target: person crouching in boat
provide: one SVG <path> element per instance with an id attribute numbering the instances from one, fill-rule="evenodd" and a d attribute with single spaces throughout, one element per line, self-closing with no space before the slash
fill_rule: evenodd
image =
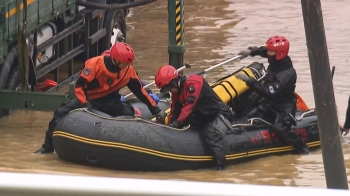
<path id="1" fill-rule="evenodd" d="M 131 64 L 134 60 L 134 51 L 128 44 L 121 42 L 117 42 L 112 48 L 109 56 L 105 56 L 103 55 L 91 58 L 85 62 L 85 66 L 75 84 L 75 94 L 77 98 L 65 104 L 62 104 L 60 108 L 55 111 L 53 119 L 50 121 L 48 129 L 46 133 L 45 141 L 41 148 L 35 153 L 52 153 L 54 149 L 52 141 L 52 137 L 53 131 L 57 123 L 67 114 L 71 111 L 78 108 L 95 109 L 99 110 L 112 116 L 119 116 L 121 115 L 134 116 L 134 108 L 128 103 L 124 103 L 120 101 L 120 97 L 119 90 L 125 86 L 126 86 L 135 94 L 138 99 L 147 105 L 152 114 L 156 116 L 157 119 L 163 120 L 166 116 L 164 112 L 160 110 L 154 101 L 142 86 L 140 80 Z"/>
<path id="2" fill-rule="evenodd" d="M 193 74 L 188 76 L 180 76 L 175 68 L 170 65 L 163 65 L 158 71 L 155 76 L 155 83 L 160 90 L 161 93 L 171 92 L 171 110 L 168 119 L 168 125 L 175 128 L 180 128 L 186 125 L 191 124 L 199 125 L 202 128 L 206 141 L 213 153 L 215 162 L 218 170 L 222 170 L 225 169 L 225 163 L 226 159 L 223 144 L 223 139 L 231 128 L 232 127 L 230 121 L 234 120 L 232 113 L 228 108 L 221 100 L 218 96 L 212 89 L 208 83 L 204 80 L 202 76 Z"/>
<path id="3" fill-rule="evenodd" d="M 290 43 L 284 36 L 273 36 L 267 40 L 266 45 L 261 47 L 250 47 L 246 50 L 240 52 L 239 55 L 246 56 L 254 56 L 259 55 L 262 57 L 268 58 L 269 65 L 267 69 L 267 75 L 264 77 L 263 82 L 259 82 L 245 75 L 236 76 L 246 82 L 247 86 L 252 89 L 265 98 L 265 100 L 245 117 L 248 118 L 257 117 L 262 119 L 270 117 L 277 114 L 277 119 L 271 122 L 275 122 L 272 126 L 272 131 L 283 141 L 289 145 L 291 145 L 301 154 L 308 154 L 309 150 L 307 145 L 291 128 L 292 125 L 296 125 L 295 113 L 296 111 L 296 99 L 295 90 L 297 75 L 292 63 L 291 59 L 288 55 Z"/>
<path id="4" fill-rule="evenodd" d="M 159 100 L 160 100 L 158 96 L 151 91 L 150 89 L 146 89 L 146 90 L 154 101 L 158 104 Z M 100 55 L 106 56 L 110 56 L 110 50 L 106 50 Z M 124 96 L 121 96 L 121 100 L 122 102 L 126 102 L 126 100 Z M 143 88 L 146 84 L 144 81 L 140 80 L 142 85 Z M 135 71 L 137 75 L 139 74 L 137 73 L 139 72 Z"/>

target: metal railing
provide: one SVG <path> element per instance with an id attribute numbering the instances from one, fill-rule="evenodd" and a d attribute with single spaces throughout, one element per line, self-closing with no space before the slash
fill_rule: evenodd
<path id="1" fill-rule="evenodd" d="M 58 195 L 63 196 L 122 196 L 193 196 L 278 196 L 315 195 L 325 195 L 350 196 L 350 191 L 344 190 L 338 190 L 294 187 L 272 186 L 250 185 L 219 183 L 197 182 L 166 180 L 154 180 L 138 179 L 116 178 L 101 177 L 79 176 L 59 175 L 37 174 L 11 173 L 0 173 L 0 196 L 16 196 L 20 195 L 29 196 L 54 196 Z"/>

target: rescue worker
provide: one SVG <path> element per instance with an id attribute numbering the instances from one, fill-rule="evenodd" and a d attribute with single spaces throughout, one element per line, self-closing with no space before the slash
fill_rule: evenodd
<path id="1" fill-rule="evenodd" d="M 75 94 L 77 98 L 65 104 L 62 104 L 60 108 L 55 111 L 53 119 L 50 121 L 48 129 L 46 133 L 45 141 L 41 148 L 35 153 L 52 153 L 54 149 L 52 141 L 52 137 L 53 131 L 56 125 L 66 114 L 75 109 L 84 107 L 89 110 L 93 108 L 101 111 L 113 116 L 127 115 L 134 116 L 134 108 L 128 103 L 124 103 L 120 101 L 121 95 L 118 93 L 120 89 L 126 86 L 134 93 L 136 97 L 147 105 L 151 113 L 156 116 L 157 119 L 163 121 L 166 116 L 160 109 L 142 86 L 140 80 L 131 64 L 134 60 L 134 50 L 127 44 L 122 42 L 118 42 L 112 47 L 110 56 L 99 56 L 91 58 L 85 62 L 85 66 L 75 84 Z"/>
<path id="2" fill-rule="evenodd" d="M 307 145 L 295 132 L 291 130 L 291 126 L 296 124 L 295 114 L 296 110 L 296 99 L 295 90 L 297 75 L 292 63 L 291 59 L 288 55 L 290 44 L 286 37 L 280 36 L 273 36 L 268 39 L 265 46 L 259 47 L 250 47 L 246 50 L 240 52 L 239 55 L 246 56 L 250 55 L 251 57 L 258 55 L 262 57 L 268 58 L 269 65 L 267 69 L 267 75 L 264 77 L 263 82 L 259 82 L 245 75 L 238 75 L 238 78 L 244 80 L 249 87 L 264 97 L 264 101 L 247 115 L 246 118 L 250 118 L 255 117 L 265 119 L 271 118 L 273 116 L 277 116 L 277 119 L 273 117 L 272 124 L 272 131 L 283 141 L 289 145 L 291 145 L 301 154 L 308 154 L 309 150 Z"/>
<path id="3" fill-rule="evenodd" d="M 223 139 L 231 128 L 231 124 L 230 122 L 233 118 L 232 113 L 213 90 L 208 83 L 204 80 L 202 76 L 193 74 L 188 76 L 180 76 L 175 68 L 170 65 L 163 65 L 158 71 L 155 76 L 155 83 L 160 90 L 161 93 L 171 92 L 171 109 L 170 114 L 168 117 L 168 125 L 175 128 L 180 128 L 189 124 L 197 126 L 200 126 L 203 131 L 205 139 L 212 152 L 218 170 L 222 170 L 225 169 L 225 163 L 226 159 L 223 144 Z"/>
<path id="4" fill-rule="evenodd" d="M 145 89 L 153 100 L 158 104 L 158 103 L 160 99 L 157 95 L 153 93 L 151 89 L 147 88 Z M 147 85 L 144 81 L 140 80 L 143 88 L 145 86 Z M 124 96 L 121 96 L 121 100 L 122 102 L 126 102 L 126 100 Z M 138 73 L 136 70 L 136 74 L 138 75 Z"/>
<path id="5" fill-rule="evenodd" d="M 155 94 L 149 89 L 146 89 L 146 90 L 154 101 L 157 103 L 159 102 L 159 97 Z M 106 56 L 110 56 L 110 50 L 106 50 L 100 55 Z M 126 102 L 126 100 L 124 96 L 123 97 L 122 95 L 120 100 L 123 102 Z M 142 85 L 142 87 L 146 85 L 146 83 L 144 81 L 140 80 Z M 136 70 L 136 74 L 138 75 L 138 73 Z"/>

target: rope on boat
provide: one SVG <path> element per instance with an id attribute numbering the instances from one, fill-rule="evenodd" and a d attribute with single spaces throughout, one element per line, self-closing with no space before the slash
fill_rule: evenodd
<path id="1" fill-rule="evenodd" d="M 161 124 L 156 123 L 152 121 L 148 121 L 141 118 L 125 119 L 120 119 L 116 117 L 108 117 L 99 115 L 94 113 L 90 111 L 85 108 L 79 108 L 71 111 L 70 113 L 78 111 L 84 111 L 90 114 L 98 117 L 104 119 L 118 121 L 133 121 L 142 122 L 150 124 L 159 126 L 173 130 L 181 132 L 188 130 L 190 127 L 190 125 L 187 126 L 183 128 L 176 128 Z"/>
<path id="2" fill-rule="evenodd" d="M 272 125 L 273 124 L 260 118 L 251 118 L 247 120 L 250 123 L 240 124 L 235 124 L 231 126 L 234 127 L 240 127 L 245 126 L 245 127 L 249 126 L 253 126 L 253 122 L 256 120 L 261 121 L 268 125 Z M 305 115 L 312 113 L 316 110 L 312 109 L 310 110 L 302 113 L 302 115 L 298 118 L 295 119 L 298 121 L 299 121 L 303 119 Z"/>
<path id="3" fill-rule="evenodd" d="M 176 128 L 161 124 L 156 123 L 152 121 L 145 120 L 140 118 L 128 119 L 121 119 L 113 117 L 108 117 L 93 113 L 85 108 L 80 108 L 73 110 L 69 113 L 80 111 L 83 111 L 100 118 L 109 120 L 120 121 L 133 121 L 146 123 L 159 126 L 170 129 L 176 131 L 182 132 L 188 130 L 190 127 L 190 125 L 187 126 L 183 128 Z M 247 120 L 251 122 L 250 123 L 242 124 L 235 124 L 231 126 L 234 127 L 244 127 L 253 126 L 253 122 L 256 120 L 262 121 L 263 122 L 269 125 L 272 125 L 272 123 L 270 123 L 260 118 L 251 118 Z M 316 110 L 312 109 L 310 110 L 302 113 L 302 115 L 298 118 L 295 119 L 298 121 L 299 121 L 303 119 L 305 115 L 312 113 Z"/>

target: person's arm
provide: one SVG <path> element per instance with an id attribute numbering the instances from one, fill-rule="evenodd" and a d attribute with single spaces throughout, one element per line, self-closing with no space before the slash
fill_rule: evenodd
<path id="1" fill-rule="evenodd" d="M 127 85 L 127 86 L 133 93 L 138 99 L 147 105 L 150 111 L 153 115 L 155 115 L 161 111 L 154 100 L 151 97 L 143 87 L 141 82 L 135 71 L 131 68 L 129 71 L 130 77 L 130 79 Z"/>
<path id="2" fill-rule="evenodd" d="M 87 103 L 87 98 L 85 93 L 85 89 L 88 83 L 95 79 L 95 77 L 99 70 L 99 66 L 97 66 L 97 62 L 95 58 L 91 59 L 90 59 L 85 62 L 85 66 L 75 84 L 74 88 L 75 94 L 80 103 L 83 105 Z"/>
<path id="3" fill-rule="evenodd" d="M 238 54 L 243 56 L 244 57 L 248 56 L 249 55 L 253 57 L 257 55 L 262 56 L 260 57 L 266 58 L 268 57 L 267 54 L 268 51 L 266 47 L 264 46 L 260 46 L 262 47 L 250 47 L 246 50 L 243 50 L 239 53 Z"/>
<path id="4" fill-rule="evenodd" d="M 203 82 L 195 81 L 187 81 L 184 87 L 183 93 L 185 98 L 185 102 L 182 107 L 178 118 L 174 120 L 171 124 L 172 126 L 177 127 L 181 127 L 181 125 L 185 124 L 192 113 L 199 99 L 201 91 L 203 86 Z"/>
<path id="5" fill-rule="evenodd" d="M 293 70 L 286 70 L 284 71 L 279 73 L 277 77 L 273 81 L 268 83 L 264 83 L 264 84 L 247 76 L 243 74 L 239 74 L 236 76 L 246 82 L 247 86 L 261 95 L 268 98 L 269 97 L 273 97 L 277 95 L 287 87 L 291 82 L 292 84 L 292 80 L 295 80 L 295 75 Z"/>
<path id="6" fill-rule="evenodd" d="M 166 124 L 170 124 L 179 117 L 182 107 L 182 105 L 183 104 L 179 103 L 178 99 L 178 95 L 176 93 L 172 93 L 171 96 L 171 105 L 170 112 L 168 116 L 168 123 Z"/>
<path id="7" fill-rule="evenodd" d="M 150 88 L 145 88 L 145 90 L 149 93 L 147 94 L 152 94 L 153 93 Z M 147 85 L 144 81 L 140 80 L 143 88 L 145 86 Z"/>
<path id="8" fill-rule="evenodd" d="M 267 58 L 268 57 L 267 53 L 268 51 L 266 47 L 264 46 L 260 46 L 262 47 L 253 47 L 255 48 L 250 50 L 252 50 L 251 56 L 259 55 L 260 56 L 264 58 Z"/>

